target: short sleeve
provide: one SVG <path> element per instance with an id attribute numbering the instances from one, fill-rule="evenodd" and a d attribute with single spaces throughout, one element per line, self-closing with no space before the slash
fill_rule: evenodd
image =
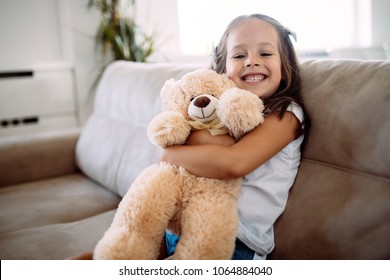
<path id="1" fill-rule="evenodd" d="M 292 103 L 288 106 L 287 111 L 289 111 L 293 113 L 298 119 L 301 123 L 303 122 L 304 118 L 304 114 L 303 110 L 299 105 L 294 102 L 290 102 Z"/>

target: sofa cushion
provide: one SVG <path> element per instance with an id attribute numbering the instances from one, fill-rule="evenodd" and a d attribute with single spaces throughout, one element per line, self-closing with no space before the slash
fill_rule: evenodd
<path id="1" fill-rule="evenodd" d="M 119 61 L 112 64 L 107 68 L 99 84 L 95 101 L 93 112 L 85 126 L 77 143 L 76 154 L 78 164 L 81 170 L 90 177 L 114 192 L 122 196 L 126 193 L 130 185 L 138 174 L 145 168 L 158 160 L 159 150 L 147 140 L 146 129 L 150 121 L 161 109 L 161 105 L 159 92 L 165 81 L 172 78 L 178 79 L 187 72 L 200 68 L 200 65 L 158 63 L 150 64 Z"/>
<path id="2" fill-rule="evenodd" d="M 357 172 L 310 160 L 303 159 L 295 184 L 291 190 L 286 210 L 277 222 L 275 228 L 275 238 L 276 246 L 271 258 L 282 259 L 390 259 L 390 191 L 389 180 Z"/>
<path id="3" fill-rule="evenodd" d="M 15 259 L 20 260 L 24 259 L 29 260 L 33 259 L 52 260 L 61 260 L 78 255 L 83 252 L 91 251 L 109 226 L 112 221 L 116 210 L 111 210 L 88 218 L 77 221 L 65 223 L 56 223 L 52 224 L 27 228 L 8 233 L 4 233 L 0 234 L 0 259 L 5 259 L 10 260 Z"/>
<path id="4" fill-rule="evenodd" d="M 41 132 L 28 135 L 13 135 L 0 138 L 0 186 L 7 186 L 52 177 L 61 176 L 74 173 L 78 171 L 75 161 L 75 148 L 80 131 L 80 128 L 68 130 L 58 130 L 45 132 Z"/>
<path id="5" fill-rule="evenodd" d="M 100 186 L 79 173 L 75 174 L 51 179 L 43 180 L 0 188 L 0 234 L 17 230 L 52 224 L 71 222 L 89 217 L 109 210 L 116 209 L 120 199 L 117 195 Z"/>

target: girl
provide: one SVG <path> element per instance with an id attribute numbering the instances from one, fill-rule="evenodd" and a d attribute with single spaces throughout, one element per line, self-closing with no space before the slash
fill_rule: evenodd
<path id="1" fill-rule="evenodd" d="M 194 175 L 222 179 L 227 179 L 243 177 L 241 195 L 238 202 L 239 226 L 233 259 L 264 259 L 274 249 L 274 238 L 273 225 L 284 210 L 289 190 L 293 183 L 300 163 L 301 145 L 308 130 L 309 124 L 300 95 L 300 76 L 298 63 L 290 37 L 294 35 L 273 18 L 259 14 L 240 16 L 233 20 L 228 26 L 215 50 L 211 68 L 219 73 L 225 73 L 241 88 L 256 94 L 265 104 L 265 122 L 236 142 L 227 135 L 212 136 L 205 130 L 194 132 L 188 137 L 187 145 L 165 148 L 160 160 L 183 167 Z M 165 242 L 168 255 L 173 253 L 179 237 L 167 232 Z"/>
<path id="2" fill-rule="evenodd" d="M 266 108 L 264 123 L 240 139 L 237 143 L 228 135 L 212 136 L 205 130 L 194 132 L 189 136 L 186 145 L 168 147 L 162 153 L 160 160 L 183 167 L 193 174 L 199 176 L 222 179 L 238 178 L 243 177 L 240 197 L 238 202 L 239 226 L 233 259 L 264 259 L 274 248 L 273 224 L 284 210 L 289 190 L 293 183 L 300 163 L 301 145 L 308 130 L 309 124 L 300 95 L 300 76 L 298 62 L 290 38 L 293 34 L 273 18 L 259 14 L 237 17 L 228 26 L 215 50 L 211 68 L 219 73 L 226 73 L 240 88 L 248 90 L 262 98 Z M 179 237 L 166 231 L 159 258 L 166 258 L 174 253 Z M 93 252 L 89 252 L 72 259 L 91 259 Z"/>

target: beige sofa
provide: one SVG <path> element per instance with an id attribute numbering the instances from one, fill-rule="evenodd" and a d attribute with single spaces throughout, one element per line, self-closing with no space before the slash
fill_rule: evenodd
<path id="1" fill-rule="evenodd" d="M 160 109 L 159 90 L 166 79 L 180 77 L 197 66 L 186 64 L 142 64 L 127 62 L 116 62 L 107 69 L 99 85 L 93 113 L 82 130 L 47 133 L 33 136 L 0 138 L 0 259 L 63 259 L 87 250 L 91 250 L 110 223 L 118 203 L 138 173 L 144 168 L 157 160 L 159 151 L 147 141 L 145 129 L 149 121 Z M 277 222 L 275 228 L 276 249 L 269 257 L 273 259 L 390 259 L 390 61 L 377 61 L 317 60 L 302 62 L 303 87 L 303 96 L 312 120 L 312 127 L 299 172 L 284 213 Z"/>

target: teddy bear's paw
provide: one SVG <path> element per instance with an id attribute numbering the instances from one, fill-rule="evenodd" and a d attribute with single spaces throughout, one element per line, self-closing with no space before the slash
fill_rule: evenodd
<path id="1" fill-rule="evenodd" d="M 220 101 L 217 109 L 217 113 L 221 121 L 228 129 L 234 138 L 238 139 L 248 132 L 252 130 L 264 121 L 263 113 L 264 107 L 262 100 L 254 94 L 248 91 L 236 88 L 232 88 L 225 91 L 220 99 Z"/>
<path id="2" fill-rule="evenodd" d="M 179 145 L 184 144 L 191 131 L 191 127 L 189 123 L 181 113 L 177 112 L 170 111 L 166 111 L 159 114 L 151 121 L 149 125 L 147 130 L 147 134 L 149 139 L 153 144 L 161 147 L 165 147 L 173 145 Z"/>

